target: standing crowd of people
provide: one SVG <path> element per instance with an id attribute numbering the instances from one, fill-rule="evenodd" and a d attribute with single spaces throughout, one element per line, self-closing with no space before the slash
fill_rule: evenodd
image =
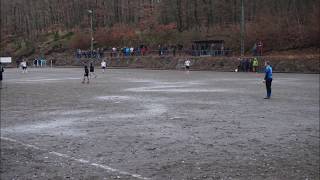
<path id="1" fill-rule="evenodd" d="M 46 67 L 47 65 L 47 60 L 43 58 L 35 58 L 33 62 L 33 66 L 36 67 Z"/>
<path id="2" fill-rule="evenodd" d="M 148 51 L 148 50 L 147 46 L 143 45 L 141 45 L 137 47 L 132 46 L 130 47 L 128 46 L 120 48 L 114 47 L 111 50 L 110 56 L 113 57 L 126 56 L 124 57 L 133 56 L 145 56 Z"/>
<path id="3" fill-rule="evenodd" d="M 166 56 L 170 55 L 171 52 L 173 56 L 177 56 L 176 55 L 178 52 L 180 56 L 183 49 L 183 45 L 179 44 L 175 45 L 158 45 L 158 55 L 161 56 Z"/>
<path id="4" fill-rule="evenodd" d="M 102 48 L 98 48 L 91 51 L 92 50 L 85 50 L 77 49 L 76 52 L 76 56 L 78 59 L 83 58 L 99 58 L 97 59 L 103 58 L 104 54 L 104 51 L 106 51 Z"/>
<path id="5" fill-rule="evenodd" d="M 259 72 L 259 61 L 257 57 L 253 57 L 255 58 L 239 58 L 239 64 L 236 71 L 243 72 Z"/>
<path id="6" fill-rule="evenodd" d="M 130 47 L 128 46 L 120 48 L 121 47 L 113 47 L 109 49 L 99 48 L 96 49 L 92 51 L 90 50 L 85 50 L 77 49 L 76 52 L 76 58 L 80 59 L 81 58 L 95 58 L 100 59 L 106 56 L 105 55 L 112 57 L 118 57 L 123 56 L 121 57 L 136 56 L 145 56 L 148 51 L 148 50 L 147 46 L 143 45 L 142 45 L 138 47 L 134 47 L 132 46 Z"/>
<path id="7" fill-rule="evenodd" d="M 140 56 L 144 56 L 150 54 L 157 54 L 157 52 L 159 56 L 166 56 L 171 55 L 175 56 L 178 52 L 181 56 L 182 49 L 183 51 L 183 46 L 178 44 L 179 45 L 158 45 L 158 49 L 152 49 L 154 50 L 149 49 L 146 45 L 134 46 L 115 47 L 109 48 L 103 49 L 105 48 L 98 48 L 93 50 L 93 51 L 89 50 L 85 50 L 77 49 L 75 55 L 76 53 L 76 58 L 80 59 L 81 58 L 97 58 L 99 59 L 105 57 L 103 56 L 108 56 L 112 58 L 115 57 L 119 57 Z"/>

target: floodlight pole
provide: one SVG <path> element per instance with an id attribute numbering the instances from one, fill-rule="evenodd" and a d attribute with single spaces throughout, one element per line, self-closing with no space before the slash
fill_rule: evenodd
<path id="1" fill-rule="evenodd" d="M 91 59 L 93 55 L 93 10 L 88 10 L 89 14 L 90 12 L 91 18 L 91 22 L 90 20 L 91 24 Z"/>
<path id="2" fill-rule="evenodd" d="M 244 15 L 245 17 L 244 10 L 244 0 L 241 0 L 241 55 L 243 58 L 244 54 L 244 47 L 245 31 L 245 19 Z"/>

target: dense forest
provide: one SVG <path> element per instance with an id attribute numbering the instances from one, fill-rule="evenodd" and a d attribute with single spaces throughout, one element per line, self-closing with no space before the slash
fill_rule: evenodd
<path id="1" fill-rule="evenodd" d="M 240 43 L 241 0 L 120 0 L 1 0 L 1 42 L 7 42 L 8 38 L 18 37 L 30 42 L 35 42 L 44 34 L 56 33 L 55 36 L 59 36 L 59 32 L 65 32 L 72 33 L 67 47 L 78 48 L 90 47 L 90 14 L 88 10 L 93 10 L 93 23 L 95 42 L 95 46 L 107 46 L 144 43 L 152 46 L 160 43 L 170 44 L 175 43 L 188 44 L 191 40 L 208 39 L 222 39 L 226 41 L 227 46 L 235 51 L 239 51 Z M 320 40 L 319 35 L 320 0 L 244 0 L 245 18 L 245 40 L 246 50 L 249 51 L 255 41 L 259 39 L 263 41 L 267 50 L 283 50 L 315 47 L 319 47 Z"/>

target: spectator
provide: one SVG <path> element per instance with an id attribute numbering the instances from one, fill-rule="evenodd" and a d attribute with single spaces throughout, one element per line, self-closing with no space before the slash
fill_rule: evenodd
<path id="1" fill-rule="evenodd" d="M 115 47 L 112 48 L 111 57 L 113 56 L 116 57 L 117 52 L 117 48 Z"/>
<path id="2" fill-rule="evenodd" d="M 33 66 L 36 67 L 37 67 L 38 63 L 37 59 L 35 58 L 33 62 Z"/>
<path id="3" fill-rule="evenodd" d="M 97 48 L 96 53 L 96 58 L 100 59 L 100 48 Z"/>
<path id="4" fill-rule="evenodd" d="M 130 49 L 131 48 L 127 47 L 125 49 L 125 54 L 126 56 L 130 56 Z"/>
<path id="5" fill-rule="evenodd" d="M 200 55 L 205 55 L 205 48 L 202 44 L 201 48 Z"/>
<path id="6" fill-rule="evenodd" d="M 242 60 L 243 59 L 239 58 L 238 59 L 239 63 L 238 61 L 239 64 L 238 65 L 237 72 L 241 72 L 242 70 Z"/>
<path id="7" fill-rule="evenodd" d="M 224 49 L 224 45 L 222 43 L 221 48 L 221 55 L 224 56 L 225 54 Z"/>
<path id="8" fill-rule="evenodd" d="M 162 49 L 161 45 L 158 46 L 159 56 L 163 55 L 162 54 Z"/>
<path id="9" fill-rule="evenodd" d="M 245 63 L 245 72 L 249 72 L 250 66 L 250 62 L 248 58 L 246 58 Z"/>
<path id="10" fill-rule="evenodd" d="M 78 51 L 79 58 L 81 58 L 81 55 L 82 53 L 80 48 Z"/>
<path id="11" fill-rule="evenodd" d="M 257 72 L 258 64 L 259 66 L 258 59 L 256 57 L 253 59 L 253 72 Z"/>
<path id="12" fill-rule="evenodd" d="M 133 56 L 134 54 L 134 49 L 135 51 L 134 47 L 131 47 L 130 50 L 130 55 Z"/>
<path id="13" fill-rule="evenodd" d="M 93 57 L 91 58 L 97 58 L 97 51 L 95 50 L 93 50 L 93 55 L 92 53 Z"/>
<path id="14" fill-rule="evenodd" d="M 125 54 L 125 48 L 121 48 L 121 50 L 119 49 L 122 56 L 126 55 Z"/>
<path id="15" fill-rule="evenodd" d="M 173 56 L 176 56 L 176 48 L 178 48 L 174 45 L 172 46 Z"/>
<path id="16" fill-rule="evenodd" d="M 141 49 L 142 48 L 138 47 L 136 48 L 135 49 L 135 55 L 137 56 L 141 56 Z"/>
<path id="17" fill-rule="evenodd" d="M 252 72 L 253 62 L 254 61 L 250 58 L 248 58 L 249 63 L 249 67 L 248 72 Z"/>
<path id="18" fill-rule="evenodd" d="M 82 56 L 85 57 L 86 57 L 86 52 L 85 51 L 81 51 Z"/>
<path id="19" fill-rule="evenodd" d="M 141 50 L 142 56 L 145 56 L 146 52 L 147 51 L 146 46 L 143 45 Z"/>
<path id="20" fill-rule="evenodd" d="M 163 50 L 164 52 L 164 54 L 165 56 L 169 54 L 169 51 L 167 46 L 165 46 Z"/>
<path id="21" fill-rule="evenodd" d="M 237 72 L 241 71 L 242 63 L 242 62 L 241 58 L 238 58 L 239 63 L 236 69 L 235 68 L 235 72 Z"/>
<path id="22" fill-rule="evenodd" d="M 241 72 L 245 72 L 246 70 L 246 66 L 244 58 L 241 58 L 240 62 L 241 66 Z"/>

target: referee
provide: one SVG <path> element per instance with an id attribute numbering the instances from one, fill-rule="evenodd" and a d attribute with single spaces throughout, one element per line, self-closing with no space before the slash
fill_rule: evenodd
<path id="1" fill-rule="evenodd" d="M 267 95 L 264 99 L 270 99 L 271 97 L 271 93 L 272 77 L 272 67 L 271 67 L 269 62 L 267 60 L 265 63 L 265 76 L 264 81 L 266 85 Z"/>

